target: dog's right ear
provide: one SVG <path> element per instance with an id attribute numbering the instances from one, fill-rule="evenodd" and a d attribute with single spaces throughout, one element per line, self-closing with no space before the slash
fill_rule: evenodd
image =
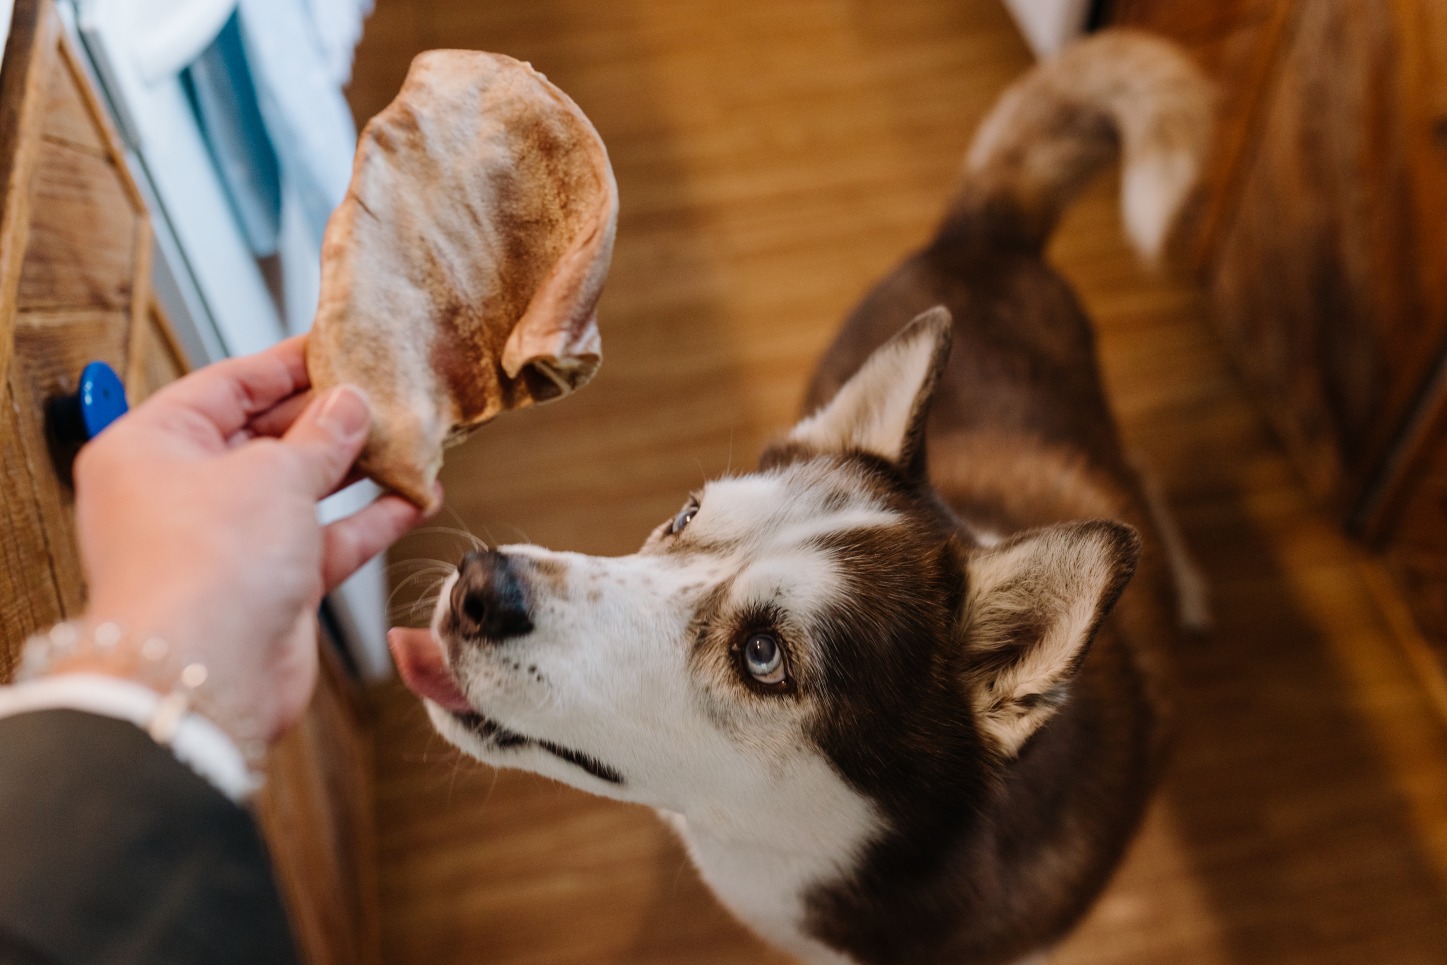
<path id="1" fill-rule="evenodd" d="M 1132 575 L 1140 550 L 1139 537 L 1131 527 L 1115 522 L 1095 520 L 1030 530 L 995 547 L 975 551 L 966 564 L 967 589 L 966 628 L 966 687 L 979 728 L 1005 758 L 1013 758 L 1066 700 L 1071 682 L 1099 626 Z"/>
<path id="2" fill-rule="evenodd" d="M 948 355 L 952 334 L 951 315 L 942 305 L 919 315 L 871 355 L 826 405 L 794 427 L 787 440 L 823 452 L 860 451 L 879 456 L 911 472 L 923 472 L 925 414 Z"/>

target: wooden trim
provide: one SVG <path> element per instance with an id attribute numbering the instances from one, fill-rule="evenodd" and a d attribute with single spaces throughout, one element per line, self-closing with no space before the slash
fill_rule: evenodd
<path id="1" fill-rule="evenodd" d="M 152 302 L 151 281 L 152 237 L 149 220 L 142 209 L 142 216 L 137 220 L 136 235 L 133 245 L 134 257 L 133 278 L 129 319 L 130 326 L 125 358 L 124 380 L 129 394 L 130 387 L 137 384 L 144 362 L 143 352 L 152 323 L 150 318 Z"/>
<path id="2" fill-rule="evenodd" d="M 16 0 L 3 66 L 0 70 L 0 183 L 4 192 L 0 215 L 0 374 L 8 372 L 13 352 L 13 324 L 22 267 L 29 239 L 31 188 L 41 136 L 39 114 L 44 102 L 60 29 L 58 18 L 49 0 Z"/>
<path id="3" fill-rule="evenodd" d="M 144 198 L 130 173 L 122 140 L 107 111 L 86 75 L 70 40 L 65 34 L 60 33 L 59 40 L 60 59 L 80 93 L 81 98 L 89 116 L 105 142 L 110 159 L 120 173 L 120 178 L 135 210 L 144 212 L 148 210 Z"/>
<path id="4" fill-rule="evenodd" d="M 183 371 L 189 372 L 195 369 L 195 360 L 190 358 L 177 336 L 167 313 L 151 293 L 149 300 L 149 314 L 151 326 L 162 336 L 168 350 L 178 362 Z"/>

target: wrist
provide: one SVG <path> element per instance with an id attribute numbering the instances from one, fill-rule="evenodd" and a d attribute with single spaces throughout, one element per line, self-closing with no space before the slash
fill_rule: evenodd
<path id="1" fill-rule="evenodd" d="M 59 624 L 27 642 L 16 677 L 17 682 L 71 674 L 101 675 L 133 683 L 153 691 L 160 699 L 148 729 L 155 739 L 168 745 L 187 714 L 200 715 L 230 738 L 252 768 L 259 766 L 266 744 L 257 737 L 243 712 L 226 706 L 217 692 L 205 663 L 156 635 L 132 633 L 116 621 L 88 619 Z"/>

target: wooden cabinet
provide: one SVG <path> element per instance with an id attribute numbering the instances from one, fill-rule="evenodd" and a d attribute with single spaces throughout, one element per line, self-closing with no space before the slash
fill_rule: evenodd
<path id="1" fill-rule="evenodd" d="M 0 680 L 11 674 L 20 644 L 29 634 L 82 611 L 86 594 L 75 545 L 71 489 L 48 441 L 43 413 L 50 399 L 72 392 L 83 364 L 101 359 L 123 374 L 132 405 L 184 371 L 187 365 L 153 299 L 149 284 L 151 233 L 141 197 L 128 175 L 115 139 L 47 2 L 18 0 L 0 80 L 0 184 L 4 191 L 0 225 L 0 371 L 4 377 L 0 429 Z M 271 755 L 268 783 L 256 806 L 306 961 L 344 965 L 378 960 L 370 738 L 357 693 L 335 659 L 326 659 L 317 698 L 301 726 Z"/>
<path id="2" fill-rule="evenodd" d="M 1108 20 L 1164 33 L 1189 48 L 1221 85 L 1221 130 L 1204 211 L 1190 241 L 1212 296 L 1219 326 L 1238 366 L 1311 488 L 1351 528 L 1384 553 L 1423 629 L 1438 643 L 1447 667 L 1447 267 L 1447 4 L 1434 0 L 1227 0 L 1206 5 L 1170 0 L 1115 0 Z"/>

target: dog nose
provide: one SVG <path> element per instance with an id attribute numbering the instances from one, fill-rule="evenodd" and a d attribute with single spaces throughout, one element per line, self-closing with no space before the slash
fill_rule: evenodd
<path id="1" fill-rule="evenodd" d="M 528 610 L 526 588 L 515 561 L 495 550 L 487 549 L 467 553 L 462 559 L 451 599 L 453 612 L 460 634 L 469 637 L 479 637 L 494 642 L 531 633 L 533 627 Z"/>

